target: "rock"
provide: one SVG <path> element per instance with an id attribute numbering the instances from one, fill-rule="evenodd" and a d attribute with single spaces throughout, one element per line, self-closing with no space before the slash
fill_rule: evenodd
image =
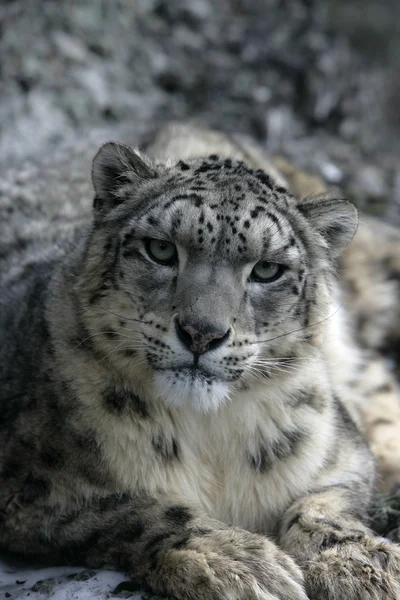
<path id="1" fill-rule="evenodd" d="M 54 31 L 52 37 L 53 41 L 57 51 L 60 52 L 65 59 L 79 63 L 84 63 L 88 61 L 88 53 L 87 48 L 81 40 L 62 31 Z"/>
<path id="2" fill-rule="evenodd" d="M 322 176 L 327 182 L 332 184 L 337 185 L 341 183 L 343 179 L 343 172 L 338 166 L 331 162 L 327 162 L 323 161 L 320 165 L 320 172 Z"/>
<path id="3" fill-rule="evenodd" d="M 96 571 L 90 570 L 91 569 L 87 569 L 79 573 L 70 575 L 69 578 L 72 581 L 87 581 L 96 575 Z"/>
<path id="4" fill-rule="evenodd" d="M 50 594 L 56 584 L 56 580 L 52 578 L 38 581 L 32 586 L 31 591 L 34 592 L 38 592 L 43 595 Z"/>
<path id="5" fill-rule="evenodd" d="M 198 118 L 206 124 L 253 135 L 272 152 L 283 153 L 300 166 L 320 174 L 331 184 L 344 186 L 344 191 L 361 204 L 392 202 L 394 209 L 384 209 L 382 215 L 400 224 L 400 204 L 392 200 L 393 174 L 399 152 L 398 83 L 400 3 L 395 0 L 365 0 L 362 11 L 355 8 L 359 3 L 344 0 L 312 2 L 293 0 L 288 3 L 245 0 L 139 0 L 135 2 L 101 3 L 96 0 L 74 0 L 73 5 L 55 0 L 31 0 L 25 3 L 19 1 L 0 8 L 1 39 L 0 46 L 0 164 L 20 163 L 25 156 L 50 152 L 64 139 L 79 138 L 83 129 L 101 127 L 111 120 L 130 119 L 152 127 L 163 120 Z M 354 20 L 356 28 L 347 25 Z"/>
<path id="6" fill-rule="evenodd" d="M 356 174 L 355 177 L 356 184 L 362 189 L 368 199 L 382 199 L 385 195 L 387 191 L 387 188 L 382 170 L 373 165 L 367 165 L 360 168 Z"/>

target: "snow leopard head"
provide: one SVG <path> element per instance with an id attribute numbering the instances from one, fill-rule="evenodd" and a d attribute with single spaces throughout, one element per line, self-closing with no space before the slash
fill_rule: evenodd
<path id="1" fill-rule="evenodd" d="M 109 142 L 100 149 L 94 160 L 92 176 L 95 190 L 93 229 L 88 244 L 85 266 L 80 283 L 80 295 L 85 321 L 96 347 L 121 377 L 150 381 L 159 399 L 170 405 L 190 405 L 201 411 L 216 409 L 236 391 L 264 383 L 268 385 L 289 371 L 298 356 L 307 354 L 316 325 L 328 316 L 330 295 L 329 287 L 336 258 L 355 233 L 357 222 L 356 210 L 348 201 L 327 195 L 298 200 L 263 171 L 250 169 L 242 162 L 213 155 L 204 158 L 159 164 L 132 148 Z"/>

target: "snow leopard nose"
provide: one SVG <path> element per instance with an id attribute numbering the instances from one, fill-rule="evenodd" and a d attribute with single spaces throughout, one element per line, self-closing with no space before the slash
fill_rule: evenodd
<path id="1" fill-rule="evenodd" d="M 228 338 L 230 334 L 230 330 L 224 331 L 208 326 L 202 326 L 198 324 L 184 322 L 182 324 L 177 318 L 175 324 L 175 328 L 177 336 L 186 348 L 187 348 L 196 355 L 199 355 L 215 349 L 222 345 Z"/>

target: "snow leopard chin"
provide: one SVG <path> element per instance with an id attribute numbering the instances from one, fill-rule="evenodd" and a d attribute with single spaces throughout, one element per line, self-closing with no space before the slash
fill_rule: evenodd
<path id="1" fill-rule="evenodd" d="M 217 410 L 221 406 L 228 400 L 229 396 L 230 387 L 229 383 L 210 376 L 186 368 L 178 371 L 174 370 L 166 370 L 155 372 L 155 379 L 156 389 L 160 398 L 170 407 L 179 407 L 190 406 L 197 412 L 205 413 Z"/>

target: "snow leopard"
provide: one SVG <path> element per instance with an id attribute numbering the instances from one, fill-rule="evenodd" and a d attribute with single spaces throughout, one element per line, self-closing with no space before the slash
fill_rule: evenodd
<path id="1" fill-rule="evenodd" d="M 347 311 L 337 273 L 342 255 L 356 232 L 358 220 L 354 205 L 339 195 L 322 190 L 305 198 L 297 194 L 288 174 L 245 139 L 188 125 L 169 125 L 143 142 L 142 149 L 108 141 L 94 155 L 89 185 L 87 154 L 58 164 L 50 162 L 15 171 L 13 183 L 2 184 L 0 255 L 0 550 L 55 562 L 122 568 L 136 581 L 156 593 L 184 600 L 379 600 L 400 598 L 400 547 L 371 531 L 368 516 L 377 483 L 375 462 L 366 438 L 365 416 L 369 398 L 363 377 L 367 369 L 348 315 L 362 313 L 365 297 Z M 385 370 L 385 383 L 372 392 L 394 394 L 393 382 Z M 26 186 L 32 176 L 39 184 Z"/>

